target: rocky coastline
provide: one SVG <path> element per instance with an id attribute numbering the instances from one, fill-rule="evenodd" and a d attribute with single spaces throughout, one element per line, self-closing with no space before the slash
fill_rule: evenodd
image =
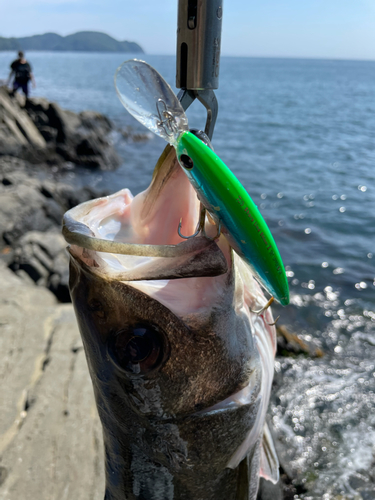
<path id="1" fill-rule="evenodd" d="M 61 222 L 64 212 L 77 204 L 92 198 L 108 194 L 88 187 L 77 189 L 55 179 L 51 180 L 51 173 L 72 169 L 77 165 L 94 169 L 116 169 L 121 162 L 112 144 L 111 135 L 114 129 L 112 123 L 104 116 L 98 113 L 88 111 L 77 114 L 70 111 L 63 110 L 56 104 L 40 98 L 29 99 L 25 103 L 21 96 L 12 97 L 6 88 L 2 87 L 0 92 L 0 250 L 2 259 L 12 271 L 18 275 L 52 291 L 60 302 L 69 302 L 66 245 L 61 235 Z"/>
<path id="2" fill-rule="evenodd" d="M 68 259 L 65 242 L 61 234 L 61 222 L 64 212 L 83 201 L 108 194 L 89 187 L 78 189 L 50 177 L 51 172 L 72 168 L 76 165 L 98 169 L 115 169 L 121 163 L 110 138 L 115 126 L 104 116 L 94 112 L 71 113 L 44 99 L 36 98 L 23 102 L 21 97 L 12 97 L 3 86 L 0 90 L 0 276 L 0 321 L 2 349 L 1 363 L 0 476 L 0 499 L 57 499 L 73 497 L 77 500 L 102 500 L 104 485 L 102 438 L 86 362 L 68 291 Z M 299 486 L 282 471 L 282 480 L 276 487 L 262 480 L 259 500 L 276 500 L 297 498 Z M 279 329 L 279 351 L 283 354 L 321 356 L 314 346 L 304 345 L 284 328 Z"/>

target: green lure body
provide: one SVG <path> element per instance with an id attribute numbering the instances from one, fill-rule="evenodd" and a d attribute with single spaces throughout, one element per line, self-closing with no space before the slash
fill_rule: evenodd
<path id="1" fill-rule="evenodd" d="M 236 177 L 218 156 L 206 145 L 191 132 L 183 131 L 174 143 L 179 161 L 200 199 L 216 223 L 221 223 L 222 231 L 232 247 L 248 264 L 257 278 L 274 297 L 283 305 L 287 305 L 289 301 L 289 289 L 286 275 L 282 260 L 272 235 L 267 225 L 254 202 Z"/>

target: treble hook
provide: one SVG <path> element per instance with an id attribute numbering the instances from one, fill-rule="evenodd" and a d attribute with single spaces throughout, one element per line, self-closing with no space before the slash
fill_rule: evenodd
<path id="1" fill-rule="evenodd" d="M 205 229 L 204 226 L 202 231 L 205 237 L 214 241 L 220 237 L 221 233 L 221 220 L 219 220 L 219 223 L 217 227 L 217 232 L 215 236 L 214 237 L 210 237 L 206 235 Z"/>
<path id="2" fill-rule="evenodd" d="M 280 319 L 280 315 L 278 316 L 277 317 L 273 323 L 271 323 L 265 322 L 270 326 L 275 326 L 279 319 Z"/>
<path id="3" fill-rule="evenodd" d="M 253 313 L 260 315 L 264 312 L 270 307 L 274 300 L 274 299 L 273 295 L 269 300 L 259 311 L 256 311 L 252 310 L 249 306 L 249 310 Z M 270 326 L 275 326 L 278 321 L 280 317 L 280 314 L 275 320 L 273 323 L 269 323 L 264 319 L 265 322 Z"/>
<path id="4" fill-rule="evenodd" d="M 200 203 L 200 215 L 198 223 L 196 227 L 196 230 L 194 234 L 189 236 L 185 236 L 181 233 L 182 219 L 181 217 L 180 220 L 178 228 L 178 233 L 181 238 L 186 239 L 190 239 L 196 236 L 202 231 L 204 231 L 204 225 L 205 221 L 206 209 L 203 205 L 204 204 Z"/>
<path id="5" fill-rule="evenodd" d="M 273 302 L 274 301 L 274 297 L 272 296 L 269 300 L 260 310 L 256 311 L 252 310 L 249 306 L 250 312 L 257 314 L 258 316 L 268 309 Z"/>
<path id="6" fill-rule="evenodd" d="M 185 236 L 181 233 L 182 219 L 181 217 L 178 228 L 178 233 L 181 238 L 185 239 L 189 239 L 195 237 L 201 232 L 205 237 L 209 239 L 215 240 L 220 237 L 221 231 L 221 221 L 219 221 L 219 224 L 217 230 L 217 234 L 212 238 L 207 236 L 205 230 L 205 225 L 206 209 L 202 203 L 200 203 L 200 215 L 196 230 L 194 234 L 189 236 Z"/>

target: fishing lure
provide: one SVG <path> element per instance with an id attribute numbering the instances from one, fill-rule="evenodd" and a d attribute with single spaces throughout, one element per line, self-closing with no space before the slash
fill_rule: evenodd
<path id="1" fill-rule="evenodd" d="M 151 131 L 174 146 L 178 160 L 196 191 L 201 202 L 216 224 L 221 230 L 236 253 L 248 263 L 254 275 L 273 296 L 283 305 L 289 304 L 289 290 L 285 270 L 278 250 L 268 226 L 251 198 L 238 179 L 210 147 L 189 131 L 187 117 L 177 97 L 168 84 L 157 71 L 148 64 L 139 60 L 130 60 L 123 63 L 117 70 L 115 76 L 115 87 L 120 100 L 124 106 L 134 117 Z"/>

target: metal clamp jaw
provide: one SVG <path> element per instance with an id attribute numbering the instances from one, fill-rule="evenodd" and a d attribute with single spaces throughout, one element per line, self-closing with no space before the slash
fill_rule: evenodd
<path id="1" fill-rule="evenodd" d="M 179 0 L 178 15 L 177 44 L 177 62 L 176 87 L 182 89 L 178 97 L 185 111 L 196 98 L 207 108 L 207 118 L 205 132 L 211 140 L 218 112 L 218 103 L 213 90 L 218 88 L 222 21 L 223 7 L 222 9 L 223 0 Z"/>

